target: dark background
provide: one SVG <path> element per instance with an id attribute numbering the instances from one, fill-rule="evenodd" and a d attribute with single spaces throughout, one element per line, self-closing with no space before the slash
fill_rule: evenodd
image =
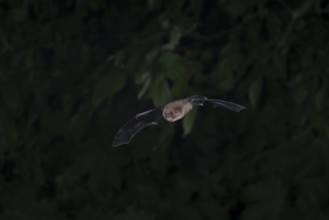
<path id="1" fill-rule="evenodd" d="M 329 35 L 329 2 L 324 0 L 186 0 L 110 1 L 100 0 L 88 1 L 0 0 L 0 219 L 36 220 L 41 219 L 87 219 L 144 220 L 159 219 L 286 220 L 329 220 L 329 134 L 328 113 Z M 112 140 L 118 129 L 134 115 L 173 100 L 195 94 L 222 99 L 245 105 L 247 109 L 239 113 L 207 106 L 194 111 L 178 123 L 166 123 L 163 119 L 158 126 L 149 127 L 135 137 L 130 145 L 112 148 Z"/>

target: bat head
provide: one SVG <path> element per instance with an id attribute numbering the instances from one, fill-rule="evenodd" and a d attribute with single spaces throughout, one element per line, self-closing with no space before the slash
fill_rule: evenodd
<path id="1" fill-rule="evenodd" d="M 182 111 L 182 108 L 179 106 L 173 106 L 170 108 L 164 108 L 163 113 L 164 118 L 168 121 L 171 122 L 177 121 L 177 120 L 181 119 L 184 115 Z"/>
<path id="2" fill-rule="evenodd" d="M 189 100 L 183 99 L 184 100 L 179 100 L 169 103 L 163 107 L 163 116 L 166 120 L 170 122 L 174 122 L 184 117 L 186 113 L 190 111 L 192 108 L 192 106 L 190 102 L 187 101 Z"/>

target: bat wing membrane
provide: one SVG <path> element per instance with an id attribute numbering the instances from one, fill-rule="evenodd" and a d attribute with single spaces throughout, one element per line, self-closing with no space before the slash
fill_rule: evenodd
<path id="1" fill-rule="evenodd" d="M 113 147 L 115 147 L 124 144 L 128 144 L 135 135 L 144 128 L 148 126 L 157 124 L 159 120 L 162 116 L 162 108 L 157 108 L 138 114 L 126 123 L 117 133 L 114 138 L 113 145 L 112 143 Z"/>
<path id="2" fill-rule="evenodd" d="M 191 102 L 195 105 L 203 105 L 205 102 L 213 104 L 216 107 L 221 107 L 226 108 L 233 111 L 238 112 L 246 108 L 246 107 L 243 106 L 235 103 L 222 100 L 216 99 L 208 99 L 207 97 L 201 96 L 195 95 L 197 96 L 192 96 L 189 98 Z"/>
<path id="3" fill-rule="evenodd" d="M 217 106 L 226 108 L 233 111 L 238 112 L 246 108 L 246 107 L 243 106 L 235 103 L 222 100 L 212 99 L 207 99 L 206 102 L 209 102 L 213 104 L 217 107 Z"/>

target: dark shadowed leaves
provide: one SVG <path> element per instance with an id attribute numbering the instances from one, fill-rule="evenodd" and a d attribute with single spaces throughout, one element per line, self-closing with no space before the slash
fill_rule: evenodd
<path id="1" fill-rule="evenodd" d="M 135 219 L 152 220 L 199 219 L 254 220 L 329 219 L 328 196 L 329 162 L 328 68 L 329 50 L 328 2 L 319 0 L 283 1 L 198 0 L 182 1 L 142 1 L 114 0 L 72 1 L 0 1 L 0 219 L 68 219 L 113 219 L 122 220 Z M 191 112 L 182 120 L 172 124 L 160 119 L 158 126 L 150 126 L 137 135 L 129 145 L 112 148 L 113 136 L 123 124 L 136 114 L 177 99 L 197 94 L 222 99 L 247 106 L 243 112 L 237 113 L 207 106 Z"/>
<path id="2" fill-rule="evenodd" d="M 93 106 L 98 107 L 102 101 L 109 99 L 119 91 L 124 86 L 126 78 L 123 72 L 119 70 L 115 70 L 110 74 L 104 75 L 104 76 L 100 78 L 95 86 L 95 89 L 93 93 Z"/>
<path id="3" fill-rule="evenodd" d="M 195 109 L 193 110 L 186 115 L 183 119 L 183 125 L 184 133 L 183 135 L 185 136 L 189 134 L 190 134 L 191 130 L 192 130 L 195 119 L 197 115 L 197 109 Z"/>

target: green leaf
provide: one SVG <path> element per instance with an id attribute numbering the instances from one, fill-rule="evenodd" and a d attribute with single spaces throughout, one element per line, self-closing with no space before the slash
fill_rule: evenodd
<path id="1" fill-rule="evenodd" d="M 104 76 L 100 78 L 95 87 L 92 100 L 94 108 L 95 107 L 96 108 L 100 105 L 103 100 L 113 98 L 111 97 L 117 93 L 117 92 L 121 90 L 124 85 L 126 80 L 125 76 L 121 71 L 117 70 L 113 74 L 109 74 Z"/>
<path id="2" fill-rule="evenodd" d="M 297 89 L 296 87 L 292 93 L 292 96 L 295 103 L 299 105 L 304 102 L 307 97 L 308 93 L 309 94 L 307 90 L 306 90 L 304 86 L 298 86 Z"/>
<path id="3" fill-rule="evenodd" d="M 150 92 L 150 95 L 155 106 L 160 106 L 170 101 L 171 99 L 171 92 L 169 88 L 168 84 L 164 75 L 161 75 L 157 77 L 153 83 L 153 84 L 149 92 Z"/>
<path id="4" fill-rule="evenodd" d="M 14 20 L 21 22 L 22 22 L 26 19 L 27 15 L 27 11 L 23 8 L 18 8 L 14 9 L 10 12 L 12 12 L 12 16 Z"/>
<path id="5" fill-rule="evenodd" d="M 263 181 L 259 181 L 255 184 L 250 185 L 245 188 L 245 193 L 247 201 L 247 205 L 246 209 L 243 213 L 243 219 L 267 219 L 266 216 L 274 216 L 270 219 L 279 219 L 279 216 L 285 203 L 287 193 L 282 182 L 283 181 L 276 177 L 271 177 Z"/>
<path id="6" fill-rule="evenodd" d="M 219 89 L 230 90 L 233 88 L 234 84 L 234 79 L 233 72 L 231 64 L 231 62 L 227 60 L 223 62 L 222 62 L 219 68 L 219 81 L 217 86 Z"/>
<path id="7" fill-rule="evenodd" d="M 126 212 L 123 213 L 118 215 L 113 218 L 115 220 L 128 220 L 132 219 L 137 220 L 151 220 L 156 219 L 154 215 L 151 213 L 147 212 L 142 209 L 138 209 L 135 204 L 134 204 L 127 207 Z"/>
<path id="8" fill-rule="evenodd" d="M 15 86 L 8 83 L 9 84 L 5 83 L 1 86 L 1 95 L 4 102 L 11 110 L 17 110 L 21 104 L 21 97 L 18 90 Z"/>
<path id="9" fill-rule="evenodd" d="M 136 84 L 141 85 L 142 83 L 142 87 L 138 93 L 137 98 L 140 99 L 143 97 L 149 88 L 151 84 L 152 80 L 152 76 L 151 76 L 150 72 L 146 71 L 147 72 L 142 73 L 138 79 L 136 80 Z"/>
<path id="10" fill-rule="evenodd" d="M 162 151 L 153 151 L 152 153 L 151 160 L 152 164 L 152 168 L 158 173 L 165 173 L 167 170 L 169 166 L 169 161 L 167 155 Z"/>
<path id="11" fill-rule="evenodd" d="M 78 140 L 83 137 L 88 127 L 89 117 L 89 112 L 85 109 L 79 109 L 78 112 L 70 118 L 67 124 L 67 135 L 71 137 L 72 139 L 77 140 Z"/>
<path id="12" fill-rule="evenodd" d="M 152 65 L 154 61 L 155 61 L 159 54 L 159 50 L 157 49 L 155 49 L 150 51 L 146 54 L 145 59 L 145 61 L 147 65 Z"/>
<path id="13" fill-rule="evenodd" d="M 193 127 L 193 123 L 194 124 L 197 113 L 197 109 L 195 108 L 196 109 L 192 109 L 191 112 L 190 112 L 186 115 L 185 116 L 183 119 L 183 126 L 184 134 L 182 135 L 186 136 L 190 133 Z"/>
<path id="14" fill-rule="evenodd" d="M 23 187 L 16 187 L 15 190 L 3 193 L 2 197 L 3 201 L 6 205 L 5 212 L 1 213 L 0 217 L 3 217 L 0 219 L 37 219 L 35 220 L 42 219 L 57 219 L 55 215 L 56 206 L 52 203 L 45 199 L 38 198 L 36 194 L 33 190 L 33 188 Z"/>
<path id="15" fill-rule="evenodd" d="M 251 85 L 249 89 L 249 97 L 251 104 L 253 108 L 256 108 L 259 103 L 260 95 L 261 95 L 262 85 L 262 81 L 259 77 L 259 79 L 255 80 Z"/>
<path id="16" fill-rule="evenodd" d="M 67 131 L 67 116 L 61 111 L 56 110 L 52 110 L 48 109 L 49 110 L 44 110 L 41 115 L 41 121 L 42 129 L 43 129 L 54 135 L 59 136 L 65 136 Z"/>
<path id="17" fill-rule="evenodd" d="M 16 127 L 11 125 L 7 130 L 7 136 L 9 140 L 17 140 L 18 136 L 18 132 Z"/>
<path id="18" fill-rule="evenodd" d="M 162 2 L 157 0 L 148 0 L 148 7 L 150 11 L 152 11 L 160 9 L 162 5 Z"/>
<path id="19" fill-rule="evenodd" d="M 201 57 L 199 58 L 203 61 L 209 61 L 213 58 L 214 54 L 213 53 L 210 49 L 208 49 L 204 50 L 201 54 Z"/>
<path id="20" fill-rule="evenodd" d="M 176 27 L 175 26 L 170 34 L 170 38 L 169 42 L 162 47 L 163 50 L 174 50 L 179 43 L 181 36 L 182 38 L 182 33 L 180 29 L 181 28 Z"/>
<path id="21" fill-rule="evenodd" d="M 323 106 L 325 105 L 328 98 L 328 97 L 327 93 L 328 95 L 327 87 L 325 86 L 323 86 L 317 93 L 314 100 L 317 110 L 319 111 L 323 110 Z"/>
<path id="22" fill-rule="evenodd" d="M 165 73 L 169 78 L 173 80 L 178 79 L 176 78 L 180 76 L 180 74 L 184 74 L 186 71 L 186 69 L 185 60 L 177 54 L 170 52 L 166 52 L 168 53 L 163 53 L 160 57 L 158 62 L 163 73 Z"/>
<path id="23" fill-rule="evenodd" d="M 301 17 L 308 12 L 314 3 L 314 1 L 312 0 L 303 0 L 305 1 L 301 1 L 301 6 L 298 8 L 292 11 L 292 16 L 293 20 L 296 20 Z"/>

